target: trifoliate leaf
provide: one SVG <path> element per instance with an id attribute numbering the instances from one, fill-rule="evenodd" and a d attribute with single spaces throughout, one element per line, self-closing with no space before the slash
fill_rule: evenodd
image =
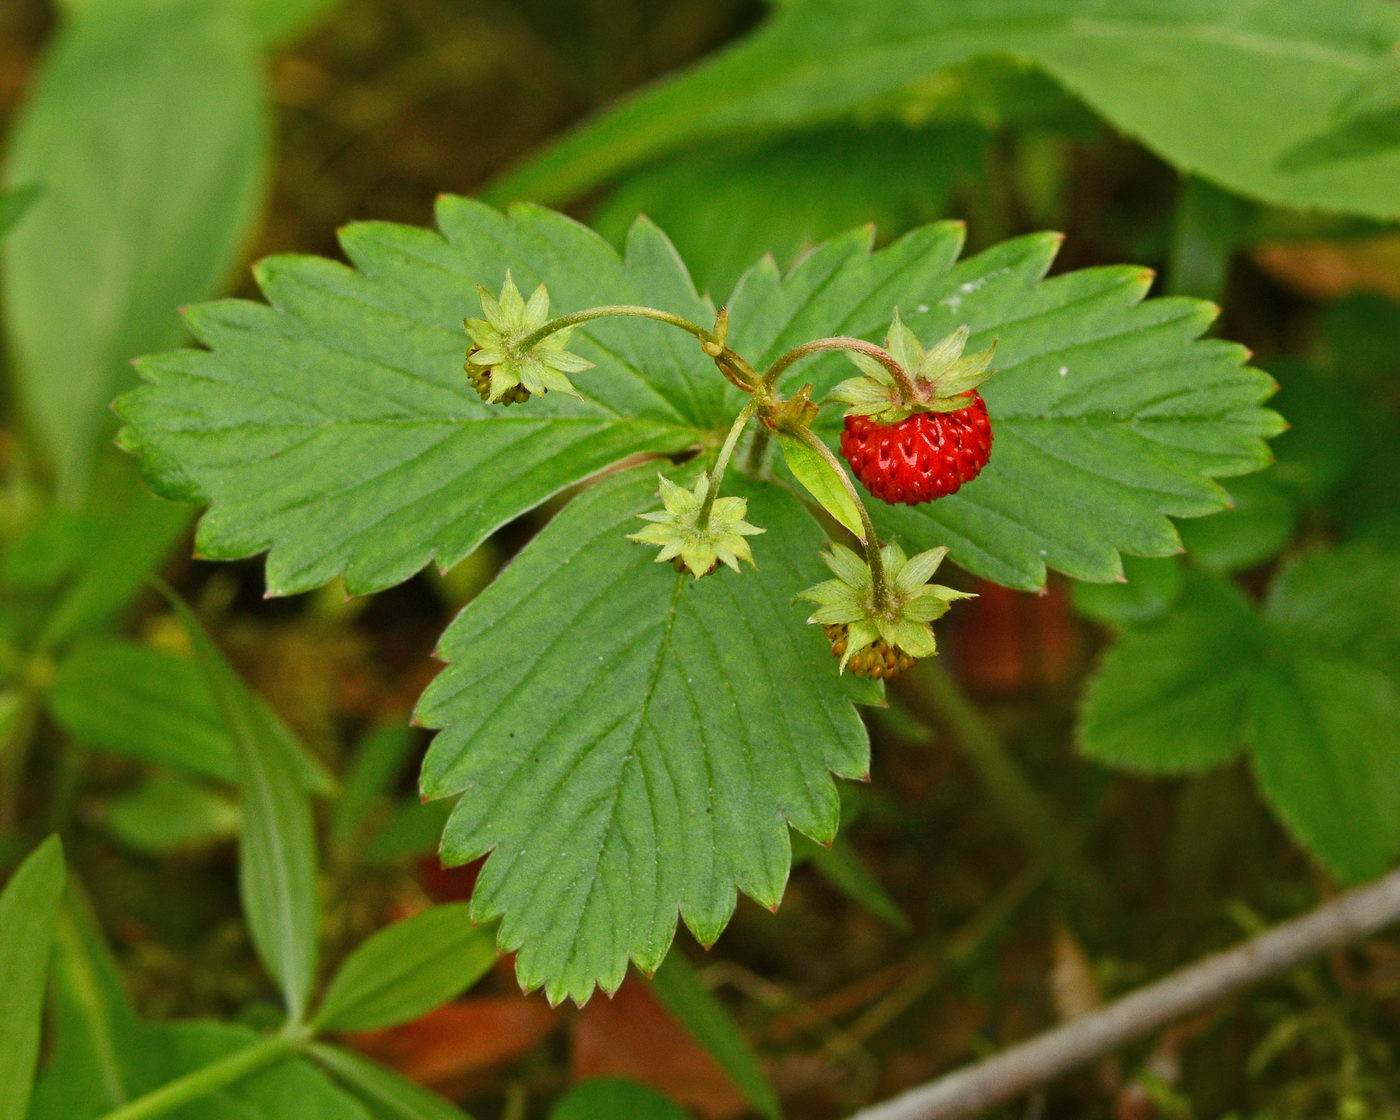
<path id="1" fill-rule="evenodd" d="M 443 839 L 443 858 L 457 864 L 491 852 L 471 901 L 477 921 L 501 915 L 500 946 L 518 951 L 517 972 L 525 988 L 543 986 L 551 999 L 586 999 L 596 984 L 611 992 L 621 982 L 630 958 L 647 971 L 658 967 L 672 939 L 678 914 L 703 944 L 716 940 L 742 891 L 769 907 L 781 899 L 789 868 L 788 825 L 822 842 L 835 834 L 839 806 L 830 773 L 858 777 L 868 769 L 866 737 L 850 699 L 864 694 L 839 681 L 821 635 L 790 602 L 820 571 L 821 531 L 791 495 L 776 487 L 733 483 L 767 533 L 752 540 L 761 575 L 723 571 L 698 581 L 655 564 L 624 535 L 655 499 L 655 474 L 644 468 L 612 477 L 577 497 L 455 621 L 441 644 L 449 666 L 426 692 L 417 715 L 441 729 L 425 762 L 421 789 L 427 797 L 461 796 Z"/>

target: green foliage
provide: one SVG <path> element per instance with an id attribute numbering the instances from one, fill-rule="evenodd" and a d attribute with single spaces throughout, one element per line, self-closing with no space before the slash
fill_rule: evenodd
<path id="1" fill-rule="evenodd" d="M 681 451 L 721 411 L 724 389 L 697 348 L 659 324 L 592 323 L 575 336 L 574 348 L 600 367 L 587 377 L 589 401 L 553 396 L 501 415 L 475 397 L 462 371 L 462 317 L 479 306 L 476 284 L 499 291 L 507 269 L 528 289 L 547 277 L 554 306 L 569 310 L 604 301 L 650 302 L 704 321 L 713 313 L 694 293 L 669 244 L 648 224 L 635 227 L 624 264 L 597 235 L 559 215 L 526 208 L 507 219 L 479 204 L 449 197 L 439 205 L 443 236 L 381 222 L 346 229 L 342 244 L 361 271 L 313 258 L 285 257 L 262 262 L 257 274 L 274 307 L 227 301 L 196 308 L 188 316 L 192 332 L 214 350 L 181 352 L 143 361 L 142 372 L 153 384 L 123 398 L 127 445 L 141 454 L 149 480 L 165 493 L 210 502 L 196 539 L 202 556 L 227 559 L 268 549 L 268 586 L 275 595 L 305 590 L 343 572 L 350 593 L 364 593 L 401 581 L 431 561 L 451 567 L 504 522 L 628 453 Z"/>
<path id="2" fill-rule="evenodd" d="M 1394 553 L 1359 545 L 1340 551 L 1314 553 L 1282 570 L 1262 611 L 1217 577 L 1193 576 L 1181 601 L 1154 626 L 1126 633 L 1105 658 L 1085 697 L 1079 735 L 1088 755 L 1118 765 L 1155 772 L 1179 772 L 1219 764 L 1246 750 L 1261 791 L 1294 837 L 1341 880 L 1356 880 L 1382 871 L 1400 850 L 1400 789 L 1393 780 L 1400 762 L 1400 565 Z"/>
<path id="3" fill-rule="evenodd" d="M 56 836 L 50 838 L 25 860 L 0 893 L 0 1120 L 25 1120 L 34 1078 L 46 981 L 57 916 L 65 879 L 62 848 Z"/>
<path id="4" fill-rule="evenodd" d="M 192 659 L 125 639 L 95 635 L 76 644 L 59 663 L 47 697 L 50 713 L 67 732 L 87 747 L 171 766 L 200 775 L 230 782 L 238 781 L 237 754 L 234 733 L 201 666 Z M 332 780 L 302 749 L 285 725 L 258 698 L 250 698 L 269 734 L 274 735 L 299 785 L 312 792 L 326 792 Z"/>
<path id="5" fill-rule="evenodd" d="M 739 890 L 776 906 L 789 868 L 787 823 L 823 842 L 835 835 L 836 795 L 825 773 L 864 774 L 865 737 L 849 701 L 877 693 L 837 679 L 824 642 L 787 600 L 818 575 L 819 528 L 782 487 L 725 482 L 724 491 L 748 498 L 758 578 L 708 578 L 687 589 L 623 537 L 655 502 L 653 468 L 614 478 L 582 494 L 456 622 L 441 647 L 452 664 L 424 698 L 419 717 L 443 730 L 425 762 L 422 791 L 432 798 L 462 795 L 442 848 L 457 863 L 492 852 L 472 902 L 475 918 L 501 917 L 501 946 L 517 950 L 520 979 L 558 999 L 618 985 L 629 959 L 654 969 L 669 946 L 677 913 L 706 944 L 722 931 Z M 608 302 L 644 302 L 704 323 L 713 315 L 663 235 L 644 220 L 634 225 L 621 259 L 598 236 L 552 212 L 526 207 L 507 215 L 450 197 L 439 204 L 440 234 L 377 223 L 350 227 L 342 238 L 356 269 L 312 258 L 273 258 L 257 270 L 272 307 L 231 301 L 193 309 L 188 320 L 209 350 L 160 355 L 140 363 L 148 384 L 123 398 L 124 441 L 165 493 L 211 503 L 196 536 L 201 555 L 228 559 L 268 549 L 268 589 L 287 594 L 343 574 L 352 593 L 402 580 L 430 561 L 451 566 L 500 524 L 626 455 L 713 448 L 741 400 L 691 338 L 649 320 L 597 320 L 578 325 L 569 346 L 597 366 L 576 378 L 583 401 L 554 394 L 502 412 L 483 405 L 462 375 L 462 318 L 479 306 L 477 284 L 498 292 L 508 270 L 527 291 L 544 281 L 560 313 Z M 877 510 L 877 527 L 916 548 L 946 543 L 964 568 L 1014 586 L 1039 587 L 1050 567 L 1087 579 L 1115 579 L 1123 553 L 1166 555 L 1180 547 L 1170 519 L 1217 510 L 1226 496 L 1209 478 L 1258 468 L 1279 418 L 1258 405 L 1272 387 L 1230 343 L 1195 341 L 1214 311 L 1189 299 L 1141 301 L 1151 274 L 1135 268 L 1096 269 L 1043 280 L 1060 239 L 1028 236 L 956 264 L 962 229 L 951 222 L 922 229 L 872 255 L 868 230 L 816 247 L 785 277 L 768 260 L 747 271 L 729 302 L 731 347 L 758 363 L 823 333 L 882 337 L 894 310 L 927 343 L 969 326 L 973 352 L 998 341 L 999 372 L 986 387 L 997 451 L 976 484 L 928 508 Z M 850 368 L 830 354 L 802 370 L 820 400 Z M 739 682 L 729 669 L 743 663 L 757 668 Z"/>
<path id="6" fill-rule="evenodd" d="M 305 1058 L 288 1057 L 250 1073 L 185 1105 L 159 1111 L 166 1120 L 247 1120 L 251 1116 L 294 1116 L 311 1120 L 370 1120 L 370 1114 L 353 1098 L 335 1086 Z M 258 1043 L 262 1036 L 247 1027 L 210 1022 L 139 1024 L 134 1031 L 114 1038 L 124 1097 L 132 1101 L 181 1077 L 238 1055 Z M 110 1098 L 96 1087 L 95 1072 L 85 1068 L 91 1059 L 72 1048 L 65 1048 L 55 1055 L 40 1084 L 29 1120 L 97 1120 L 109 1111 Z"/>
<path id="7" fill-rule="evenodd" d="M 165 856 L 228 839 L 236 834 L 241 818 L 237 805 L 227 796 L 205 786 L 176 776 L 159 774 L 142 780 L 133 788 L 108 800 L 102 812 L 101 823 L 110 834 L 134 851 L 160 856 Z"/>
<path id="8" fill-rule="evenodd" d="M 407 1079 L 364 1058 L 354 1052 L 317 1042 L 310 1049 L 311 1055 L 350 1089 L 377 1120 L 469 1120 L 462 1111 L 440 1096 Z"/>
<path id="9" fill-rule="evenodd" d="M 996 374 L 983 389 L 996 438 L 991 460 L 974 485 L 933 503 L 908 509 L 880 506 L 871 513 L 882 537 L 897 536 L 912 547 L 946 543 L 955 562 L 979 575 L 1016 588 L 1040 588 L 1049 567 L 1086 580 L 1109 581 L 1121 574 L 1119 554 L 1170 555 L 1181 545 L 1165 514 L 1191 518 L 1220 508 L 1226 498 L 1207 476 L 1247 473 L 1268 463 L 1263 438 L 1281 430 L 1280 417 L 1257 406 L 1273 389 L 1267 376 L 1244 367 L 1245 351 L 1221 340 L 1193 341 L 1214 316 L 1209 304 L 1177 298 L 1142 301 L 1152 273 L 1129 267 L 1095 268 L 1042 280 L 1061 240 L 1053 234 L 1018 238 L 953 266 L 962 231 L 949 223 L 913 232 L 882 252 L 868 255 L 868 234 L 853 233 L 814 250 L 785 277 L 764 263 L 748 272 L 730 299 L 731 346 L 764 362 L 818 333 L 844 333 L 870 338 L 883 333 L 894 304 L 908 326 L 929 343 L 968 324 L 974 353 L 997 341 Z M 803 369 L 818 400 L 849 372 L 849 364 L 835 356 Z"/>
<path id="10" fill-rule="evenodd" d="M 1033 62 L 1113 125 L 1179 168 L 1263 201 L 1385 218 L 1400 216 L 1392 184 L 1400 173 L 1400 153 L 1380 145 L 1329 160 L 1288 161 L 1299 145 L 1334 127 L 1337 104 L 1371 72 L 1378 72 L 1400 31 L 1400 13 L 1379 0 L 1347 0 L 1303 7 L 1290 0 L 1126 0 L 1106 5 L 1077 0 L 793 0 L 744 42 L 695 69 L 641 92 L 540 154 L 495 187 L 493 198 L 553 201 L 571 197 L 645 160 L 711 138 L 809 124 L 877 105 L 895 108 L 900 91 L 974 58 L 1009 55 Z"/>
<path id="11" fill-rule="evenodd" d="M 573 1089 L 551 1111 L 549 1120 L 596 1120 L 601 1117 L 624 1116 L 638 1120 L 688 1120 L 689 1115 L 681 1107 L 647 1086 L 620 1078 L 596 1078 L 584 1082 Z"/>
<path id="12" fill-rule="evenodd" d="M 779 1120 L 782 1114 L 776 1094 L 739 1028 L 720 1001 L 707 989 L 681 953 L 672 953 L 651 979 L 650 986 L 654 995 L 726 1072 L 757 1112 L 771 1120 Z"/>
<path id="13" fill-rule="evenodd" d="M 448 1001 L 480 979 L 496 960 L 494 929 L 473 927 L 464 903 L 437 906 L 402 919 L 373 935 L 353 952 L 333 978 L 314 1020 L 319 1031 L 351 1031 L 379 1029 L 411 1020 Z"/>
<path id="14" fill-rule="evenodd" d="M 25 220 L 6 240 L 3 265 L 5 327 L 14 351 L 18 394 L 57 473 L 60 491 L 71 499 L 84 491 L 99 438 L 105 434 L 105 404 L 126 377 L 123 366 L 133 355 L 179 339 L 173 307 L 209 296 L 228 275 L 250 225 L 265 179 L 266 128 L 261 105 L 260 62 L 241 19 L 222 4 L 196 0 L 126 0 L 99 5 L 63 28 L 15 126 L 6 172 L 8 183 L 42 182 L 46 189 Z"/>
<path id="15" fill-rule="evenodd" d="M 769 250 L 784 269 L 802 252 L 845 230 L 868 222 L 885 235 L 941 218 L 956 180 L 980 167 L 986 145 L 984 135 L 969 125 L 914 129 L 899 124 L 880 124 L 869 128 L 837 127 L 805 131 L 767 143 L 727 144 L 666 159 L 627 176 L 590 215 L 590 225 L 619 245 L 636 215 L 645 213 L 672 237 L 702 291 L 728 292 L 756 257 Z"/>
<path id="16" fill-rule="evenodd" d="M 1210 516 L 1183 523 L 1179 528 L 1184 545 L 1198 565 L 1211 570 L 1230 572 L 1252 567 L 1269 559 L 1281 551 L 1293 536 L 1298 514 L 1296 498 L 1276 478 L 1273 471 L 1232 481 L 1229 485 L 1233 508 Z"/>
<path id="17" fill-rule="evenodd" d="M 32 184 L 7 191 L 0 195 L 0 238 L 16 225 L 23 215 L 42 193 L 42 187 Z"/>
<path id="18" fill-rule="evenodd" d="M 517 974 L 525 987 L 544 985 L 551 1000 L 587 998 L 596 982 L 612 991 L 621 982 L 630 956 L 647 972 L 658 967 L 672 940 L 677 912 L 702 944 L 712 944 L 729 920 L 738 888 L 771 908 L 781 899 L 789 864 L 788 824 L 820 841 L 835 836 L 839 804 L 827 771 L 858 778 L 869 768 L 865 735 L 850 700 L 869 693 L 837 681 L 821 635 L 787 604 L 820 574 L 820 529 L 794 498 L 775 488 L 727 484 L 768 532 L 752 539 L 760 578 L 691 578 L 663 568 L 623 537 L 634 517 L 654 501 L 654 472 L 645 467 L 606 480 L 577 497 L 460 616 L 444 636 L 440 652 L 451 663 L 424 695 L 417 714 L 428 726 L 443 727 L 424 762 L 422 790 L 430 798 L 463 795 L 443 837 L 443 860 L 460 864 L 493 850 L 473 892 L 472 913 L 480 921 L 502 914 L 501 947 L 519 951 Z"/>
<path id="19" fill-rule="evenodd" d="M 195 647 L 196 659 L 232 739 L 237 772 L 242 789 L 242 826 L 239 837 L 239 887 L 251 939 L 264 966 L 281 987 L 290 1019 L 302 1019 L 316 972 L 319 912 L 314 828 L 309 801 L 299 784 L 286 739 L 265 709 L 247 690 L 192 613 L 177 599 L 171 598 Z"/>
<path id="20" fill-rule="evenodd" d="M 1073 604 L 1083 615 L 1107 625 L 1122 627 L 1151 622 L 1172 606 L 1181 593 L 1184 577 L 1183 567 L 1176 558 L 1146 558 L 1124 557 L 1124 582 L 1109 584 L 1075 582 L 1071 589 Z"/>

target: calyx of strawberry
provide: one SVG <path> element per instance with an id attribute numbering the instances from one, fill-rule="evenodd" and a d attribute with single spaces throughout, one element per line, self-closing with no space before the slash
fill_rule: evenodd
<path id="1" fill-rule="evenodd" d="M 996 372 L 990 367 L 996 345 L 970 355 L 963 354 L 970 332 L 966 324 L 927 349 L 901 320 L 896 310 L 884 347 L 906 373 L 909 385 L 903 388 L 892 372 L 876 358 L 864 353 L 851 352 L 847 355 L 863 374 L 842 382 L 831 392 L 829 399 L 847 404 L 846 416 L 866 415 L 883 424 L 896 424 L 919 412 L 953 412 L 968 406 L 970 394 Z"/>
<path id="2" fill-rule="evenodd" d="M 468 318 L 463 323 L 473 343 L 467 352 L 465 367 L 473 387 L 488 403 L 514 404 L 553 390 L 580 397 L 566 375 L 590 369 L 594 364 L 566 349 L 571 327 L 552 332 L 527 346 L 523 343 L 549 321 L 549 296 L 545 285 L 538 286 L 527 303 L 508 272 L 499 299 L 478 287 L 484 318 Z"/>
<path id="3" fill-rule="evenodd" d="M 736 496 L 707 498 L 712 482 L 708 472 L 702 474 L 693 488 L 687 488 L 658 475 L 663 510 L 641 514 L 640 518 L 651 523 L 627 539 L 660 547 L 656 562 L 670 561 L 681 571 L 688 570 L 696 579 L 715 571 L 721 562 L 738 572 L 740 559 L 754 565 L 751 549 L 746 538 L 766 531 L 746 521 L 747 500 Z"/>
<path id="4" fill-rule="evenodd" d="M 825 627 L 843 673 L 848 666 L 860 676 L 887 677 L 909 666 L 913 659 L 935 655 L 937 647 L 931 623 L 946 613 L 953 601 L 976 596 L 929 582 L 949 550 L 944 546 L 908 557 L 897 544 L 887 543 L 879 551 L 886 578 L 886 600 L 883 609 L 877 606 L 872 572 L 866 561 L 849 549 L 833 542 L 822 558 L 836 577 L 807 589 L 798 596 L 818 604 L 808 621 Z"/>

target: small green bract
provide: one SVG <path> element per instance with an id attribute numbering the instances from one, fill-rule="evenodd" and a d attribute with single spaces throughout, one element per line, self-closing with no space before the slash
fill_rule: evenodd
<path id="1" fill-rule="evenodd" d="M 492 297 L 484 288 L 478 287 L 484 316 L 463 321 L 473 344 L 467 352 L 466 368 L 474 388 L 489 403 L 514 404 L 553 390 L 580 396 L 566 375 L 593 368 L 593 363 L 565 349 L 573 328 L 557 330 L 522 348 L 521 343 L 549 321 L 549 294 L 542 283 L 526 303 L 508 272 L 499 299 Z"/>
<path id="2" fill-rule="evenodd" d="M 907 373 L 918 396 L 907 400 L 890 371 L 876 359 L 861 352 L 846 355 L 863 373 L 834 387 L 828 399 L 848 404 L 846 416 L 869 416 L 881 424 L 897 424 L 917 412 L 953 412 L 968 406 L 966 394 L 982 385 L 995 371 L 990 368 L 996 345 L 970 355 L 963 355 L 970 331 L 965 324 L 926 350 L 912 330 L 905 326 L 896 311 L 886 339 L 886 349 Z"/>
<path id="3" fill-rule="evenodd" d="M 751 549 L 745 537 L 760 534 L 766 531 L 746 521 L 747 500 L 739 497 L 715 497 L 705 518 L 705 500 L 711 484 L 709 474 L 704 473 L 691 490 L 659 475 L 660 495 L 665 510 L 638 515 L 651 524 L 629 537 L 632 541 L 661 547 L 656 562 L 673 561 L 679 569 L 688 570 L 697 579 L 715 570 L 721 562 L 738 572 L 740 559 L 754 565 Z"/>

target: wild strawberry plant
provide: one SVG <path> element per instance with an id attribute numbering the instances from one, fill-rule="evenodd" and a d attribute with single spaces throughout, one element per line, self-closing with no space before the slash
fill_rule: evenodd
<path id="1" fill-rule="evenodd" d="M 433 563 L 448 569 L 504 524 L 574 486 L 573 499 L 446 631 L 439 651 L 448 664 L 420 702 L 418 719 L 440 730 L 422 766 L 423 796 L 456 800 L 441 846 L 450 864 L 488 856 L 470 907 L 475 920 L 495 919 L 523 983 L 559 1000 L 617 988 L 630 962 L 651 971 L 664 959 L 679 919 L 707 946 L 724 930 L 740 892 L 776 908 L 790 868 L 790 827 L 825 843 L 838 831 L 836 777 L 865 778 L 871 763 L 857 705 L 880 702 L 880 678 L 936 651 L 933 624 L 963 593 L 931 582 L 942 560 L 1013 588 L 1039 588 L 1050 569 L 1093 582 L 1120 578 L 1123 556 L 1169 556 L 1181 546 L 1171 518 L 1205 515 L 1228 501 L 1215 479 L 1263 467 L 1280 418 L 1260 404 L 1274 388 L 1238 345 L 1201 338 L 1216 309 L 1195 299 L 1144 299 L 1152 273 L 1135 267 L 1096 268 L 1047 278 L 1060 238 L 1024 236 L 962 261 L 959 224 L 925 226 L 877 253 L 861 230 L 816 247 L 785 275 L 768 259 L 749 268 L 720 309 L 697 292 L 664 234 L 640 220 L 622 252 L 558 213 L 443 198 L 435 232 L 382 223 L 355 224 L 342 235 L 350 266 L 311 257 L 273 257 L 255 270 L 267 302 L 223 301 L 192 308 L 187 323 L 203 346 L 142 360 L 143 386 L 122 399 L 123 442 L 165 496 L 208 504 L 196 536 L 200 556 L 229 560 L 266 551 L 269 594 L 296 594 L 340 577 L 352 595 L 388 588 Z M 839 442 L 863 488 L 832 450 Z"/>

